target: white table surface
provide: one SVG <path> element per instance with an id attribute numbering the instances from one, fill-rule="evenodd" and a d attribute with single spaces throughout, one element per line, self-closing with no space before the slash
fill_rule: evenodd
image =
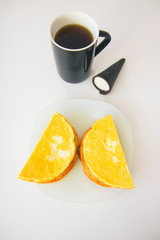
<path id="1" fill-rule="evenodd" d="M 88 0 L 75 1 L 35 0 L 29 1 L 8 0 L 0 2 L 0 27 L 1 31 L 0 42 L 0 107 L 1 111 L 0 126 L 0 141 L 1 163 L 0 184 L 1 188 L 0 201 L 0 240 L 52 239 L 59 240 L 65 239 L 70 240 L 106 239 L 113 240 L 141 240 L 160 239 L 160 123 L 160 69 L 160 1 L 156 0 L 121 0 L 102 0 L 98 1 Z M 28 157 L 28 148 L 31 130 L 37 115 L 44 107 L 55 101 L 66 99 L 90 99 L 103 101 L 113 104 L 128 118 L 132 129 L 134 140 L 134 162 L 132 176 L 136 187 L 132 190 L 125 190 L 116 197 L 107 202 L 90 204 L 67 203 L 55 200 L 42 193 L 34 184 L 18 180 L 17 176 Z M 73 85 L 65 82 L 58 76 L 55 66 L 49 36 L 49 25 L 53 18 L 58 14 L 69 10 L 76 10 L 84 12 L 92 16 L 97 22 L 100 29 L 106 30 L 112 35 L 112 40 L 108 47 L 94 59 L 93 69 L 89 79 L 79 84 Z M 123 57 L 127 58 L 124 66 L 110 94 L 103 96 L 93 86 L 91 80 L 93 76 Z"/>

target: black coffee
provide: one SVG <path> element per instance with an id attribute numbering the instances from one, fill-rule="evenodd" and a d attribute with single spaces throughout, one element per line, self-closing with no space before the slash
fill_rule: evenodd
<path id="1" fill-rule="evenodd" d="M 93 37 L 90 31 L 86 28 L 80 25 L 76 24 L 69 24 L 71 25 L 67 25 L 58 30 L 58 31 L 55 36 L 55 42 L 61 46 L 67 48 L 72 49 L 76 49 L 83 48 L 87 46 L 92 43 L 93 39 Z"/>

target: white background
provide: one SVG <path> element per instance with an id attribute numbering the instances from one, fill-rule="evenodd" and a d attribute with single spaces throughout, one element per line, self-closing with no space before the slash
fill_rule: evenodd
<path id="1" fill-rule="evenodd" d="M 0 0 L 0 108 L 1 112 L 0 123 L 0 150 L 1 156 L 0 161 L 0 185 L 1 189 L 0 200 L 0 240 L 7 240 L 31 239 L 80 240 L 96 239 L 122 240 L 156 240 L 160 239 L 160 137 L 160 68 L 160 1 L 156 0 L 111 0 L 101 0 L 97 1 L 89 0 L 74 1 L 70 0 L 27 0 Z M 81 204 L 61 202 L 48 197 L 40 191 L 34 184 L 18 180 L 17 176 L 28 158 L 28 149 L 30 138 L 30 133 L 36 117 L 40 110 L 52 102 L 68 98 L 72 99 L 81 98 L 99 100 L 114 104 L 128 119 L 132 129 L 134 140 L 134 162 L 132 176 L 136 187 L 132 190 L 125 190 L 115 198 L 104 203 L 92 204 Z M 87 80 L 79 84 L 73 85 L 65 82 L 58 76 L 55 66 L 49 36 L 49 25 L 53 18 L 58 14 L 70 10 L 76 10 L 84 12 L 92 16 L 97 22 L 100 29 L 106 30 L 112 35 L 112 42 L 94 60 L 92 73 Z M 93 87 L 91 80 L 93 76 L 123 57 L 127 58 L 124 66 L 110 94 L 103 96 Z"/>

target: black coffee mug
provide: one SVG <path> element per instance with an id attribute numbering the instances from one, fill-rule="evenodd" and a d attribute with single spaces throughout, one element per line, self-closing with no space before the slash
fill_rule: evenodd
<path id="1" fill-rule="evenodd" d="M 97 25 L 95 21 L 89 16 L 83 13 L 79 12 L 69 12 L 63 14 L 59 16 L 51 23 L 50 30 L 50 34 L 52 46 L 56 64 L 57 70 L 62 79 L 70 83 L 78 83 L 83 81 L 89 76 L 94 56 L 98 55 L 108 44 L 111 40 L 110 34 L 102 30 L 99 30 Z M 71 24 L 75 24 L 80 25 L 84 27 L 89 30 L 93 37 L 93 41 L 88 45 L 82 48 L 75 49 L 69 48 L 64 47 L 60 45 L 55 41 L 55 37 L 58 30 L 65 26 Z M 101 43 L 97 46 L 98 37 L 102 37 L 104 38 Z"/>

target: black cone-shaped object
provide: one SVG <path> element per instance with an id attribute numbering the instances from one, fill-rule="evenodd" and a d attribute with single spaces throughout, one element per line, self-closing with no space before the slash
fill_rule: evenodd
<path id="1" fill-rule="evenodd" d="M 92 81 L 94 85 L 100 92 L 100 94 L 108 94 L 111 90 L 118 76 L 123 65 L 125 61 L 125 59 L 123 58 L 118 61 L 102 72 L 97 75 L 93 77 Z"/>

